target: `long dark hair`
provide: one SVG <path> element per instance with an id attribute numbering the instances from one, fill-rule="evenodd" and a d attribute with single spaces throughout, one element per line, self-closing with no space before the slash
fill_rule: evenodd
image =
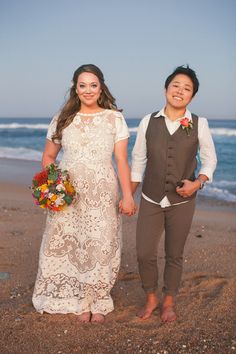
<path id="1" fill-rule="evenodd" d="M 72 122 L 74 117 L 79 111 L 81 107 L 81 103 L 78 96 L 76 92 L 76 88 L 79 75 L 85 72 L 91 73 L 95 75 L 98 79 L 100 83 L 101 87 L 101 94 L 99 98 L 98 103 L 99 107 L 106 109 L 109 109 L 119 111 L 116 104 L 115 98 L 113 97 L 105 83 L 104 77 L 102 71 L 96 66 L 92 64 L 86 64 L 81 66 L 74 72 L 72 82 L 72 87 L 70 88 L 69 97 L 62 109 L 58 117 L 57 125 L 55 133 L 52 138 L 53 142 L 56 139 L 61 141 L 62 135 L 62 131 Z"/>

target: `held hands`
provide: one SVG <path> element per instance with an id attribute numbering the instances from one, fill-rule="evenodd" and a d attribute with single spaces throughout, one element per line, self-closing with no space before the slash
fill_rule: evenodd
<path id="1" fill-rule="evenodd" d="M 185 179 L 180 182 L 183 182 L 183 186 L 181 187 L 176 187 L 176 192 L 181 196 L 184 198 L 189 197 L 194 193 L 200 188 L 200 182 L 197 180 L 193 181 L 193 182 L 189 180 Z"/>
<path id="2" fill-rule="evenodd" d="M 131 216 L 135 214 L 137 210 L 137 207 L 134 201 L 132 196 L 128 197 L 123 197 L 123 198 L 119 203 L 119 211 L 123 214 L 128 215 L 126 216 Z"/>

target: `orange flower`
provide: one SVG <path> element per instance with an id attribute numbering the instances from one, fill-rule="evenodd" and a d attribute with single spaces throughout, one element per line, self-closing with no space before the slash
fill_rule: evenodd
<path id="1" fill-rule="evenodd" d="M 73 186 L 72 186 L 67 180 L 64 184 L 65 187 L 67 192 L 71 193 L 72 194 L 76 193 L 75 192 L 75 190 Z"/>
<path id="2" fill-rule="evenodd" d="M 54 195 L 49 199 L 53 202 L 57 200 L 57 196 L 55 195 Z"/>

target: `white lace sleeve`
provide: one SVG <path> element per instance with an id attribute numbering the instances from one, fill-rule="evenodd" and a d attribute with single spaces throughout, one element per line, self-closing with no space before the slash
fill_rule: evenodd
<path id="1" fill-rule="evenodd" d="M 129 132 L 127 124 L 122 114 L 118 112 L 116 114 L 116 118 L 115 122 L 116 126 L 116 130 L 115 143 L 121 140 L 129 138 L 130 135 Z"/>
<path id="2" fill-rule="evenodd" d="M 58 114 L 54 116 L 49 125 L 46 137 L 48 140 L 52 141 L 52 139 L 52 138 L 55 133 L 58 119 L 59 115 L 60 114 Z M 53 141 L 56 144 L 61 144 L 60 140 L 57 139 Z"/>

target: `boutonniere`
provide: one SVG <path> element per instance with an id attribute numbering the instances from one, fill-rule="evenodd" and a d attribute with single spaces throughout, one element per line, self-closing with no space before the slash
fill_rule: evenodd
<path id="1" fill-rule="evenodd" d="M 193 122 L 187 118 L 183 118 L 180 122 L 181 125 L 183 130 L 186 130 L 188 136 L 190 135 L 190 131 L 193 127 Z"/>

